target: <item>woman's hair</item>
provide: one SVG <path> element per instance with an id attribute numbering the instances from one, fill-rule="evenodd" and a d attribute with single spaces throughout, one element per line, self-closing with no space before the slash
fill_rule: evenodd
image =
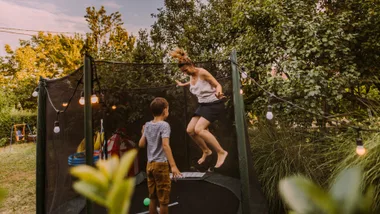
<path id="1" fill-rule="evenodd" d="M 178 67 L 181 67 L 187 65 L 193 65 L 192 61 L 191 60 L 188 56 L 184 49 L 179 48 L 175 48 L 174 50 L 169 53 L 171 57 L 177 59 L 178 61 Z"/>

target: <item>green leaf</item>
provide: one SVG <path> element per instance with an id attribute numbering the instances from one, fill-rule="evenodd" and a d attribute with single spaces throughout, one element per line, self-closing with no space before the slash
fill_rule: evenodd
<path id="1" fill-rule="evenodd" d="M 105 206 L 107 205 L 105 197 L 105 193 L 102 191 L 96 186 L 92 184 L 88 183 L 84 181 L 78 181 L 73 184 L 73 185 L 74 190 L 76 191 L 87 198 L 103 206 Z"/>
<path id="2" fill-rule="evenodd" d="M 357 207 L 359 199 L 361 194 L 360 189 L 362 177 L 362 170 L 358 167 L 354 167 L 343 171 L 340 173 L 338 175 L 335 182 L 331 188 L 330 192 L 333 198 L 340 206 L 343 210 L 341 211 L 346 214 L 355 213 L 355 207 Z"/>
<path id="3" fill-rule="evenodd" d="M 323 190 L 312 182 L 306 178 L 301 176 L 294 176 L 281 180 L 279 186 L 281 196 L 290 207 L 293 210 L 297 213 L 307 214 L 308 213 L 325 213 L 332 214 L 336 213 L 336 208 L 330 195 Z"/>
<path id="4" fill-rule="evenodd" d="M 106 176 L 99 170 L 93 167 L 86 165 L 81 165 L 73 167 L 70 170 L 71 175 L 77 177 L 81 180 L 86 181 L 86 182 L 94 185 L 97 186 L 103 190 L 106 190 L 108 187 L 108 180 Z"/>
<path id="5" fill-rule="evenodd" d="M 128 213 L 128 212 L 130 205 L 130 199 L 132 195 L 134 189 L 135 183 L 135 178 L 130 178 L 119 183 L 115 183 L 114 185 L 111 189 L 108 195 L 107 200 L 107 205 L 110 210 L 110 214 L 123 214 Z"/>
<path id="6" fill-rule="evenodd" d="M 114 183 L 118 183 L 121 182 L 129 170 L 134 161 L 137 154 L 137 150 L 135 149 L 133 149 L 124 154 L 121 159 L 119 167 L 115 173 L 114 182 Z"/>

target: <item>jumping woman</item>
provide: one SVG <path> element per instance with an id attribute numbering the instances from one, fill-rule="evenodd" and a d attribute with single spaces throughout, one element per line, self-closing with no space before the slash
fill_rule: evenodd
<path id="1" fill-rule="evenodd" d="M 178 60 L 178 65 L 181 71 L 190 77 L 190 81 L 186 83 L 182 83 L 176 80 L 178 86 L 190 86 L 190 92 L 198 98 L 199 105 L 187 127 L 187 133 L 201 149 L 203 153 L 201 158 L 198 160 L 198 164 L 202 164 L 208 156 L 212 154 L 212 150 L 206 145 L 210 145 L 217 153 L 217 160 L 215 168 L 219 168 L 224 162 L 228 154 L 220 145 L 214 135 L 209 132 L 208 126 L 218 118 L 224 111 L 224 103 L 222 99 L 226 97 L 222 92 L 222 87 L 216 79 L 206 70 L 199 67 L 195 67 L 191 60 L 183 49 L 177 48 L 170 53 L 170 56 Z"/>

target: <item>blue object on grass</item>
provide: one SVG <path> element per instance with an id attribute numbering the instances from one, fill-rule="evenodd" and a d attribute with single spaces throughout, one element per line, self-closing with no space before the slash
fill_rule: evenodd
<path id="1" fill-rule="evenodd" d="M 84 164 L 86 164 L 85 153 L 86 152 L 82 152 L 78 153 L 75 153 L 69 156 L 68 159 L 68 165 L 73 166 Z M 97 150 L 94 151 L 93 162 L 96 163 L 99 159 L 99 151 Z"/>

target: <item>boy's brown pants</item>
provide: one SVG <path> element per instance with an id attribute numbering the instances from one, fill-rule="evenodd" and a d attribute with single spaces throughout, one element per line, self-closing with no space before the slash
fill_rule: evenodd
<path id="1" fill-rule="evenodd" d="M 149 198 L 152 199 L 158 199 L 160 205 L 167 205 L 169 204 L 171 185 L 169 166 L 167 162 L 149 162 L 146 169 L 147 173 L 147 181 L 149 193 Z"/>

